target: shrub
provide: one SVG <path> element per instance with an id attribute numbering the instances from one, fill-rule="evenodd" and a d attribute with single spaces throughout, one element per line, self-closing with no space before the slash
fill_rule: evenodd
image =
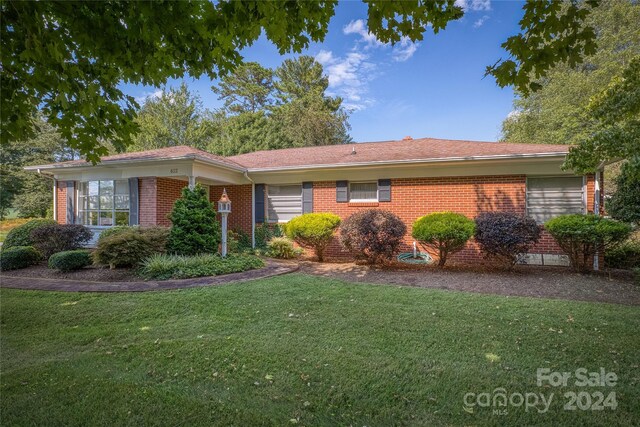
<path id="1" fill-rule="evenodd" d="M 486 212 L 478 216 L 475 221 L 476 227 L 474 236 L 482 251 L 488 256 L 494 256 L 507 262 L 510 267 L 516 264 L 521 256 L 529 251 L 529 248 L 538 241 L 541 235 L 541 229 L 534 219 L 526 216 L 507 212 Z"/>
<path id="2" fill-rule="evenodd" d="M 91 257 L 88 251 L 84 250 L 73 250 L 71 251 L 67 251 L 55 253 L 51 255 L 48 261 L 48 267 L 51 269 L 56 269 L 65 272 L 77 270 L 81 269 L 91 264 Z"/>
<path id="3" fill-rule="evenodd" d="M 468 240 L 471 238 L 475 230 L 475 225 L 473 221 L 461 214 L 450 212 L 441 212 L 427 215 L 417 219 L 413 225 L 412 236 L 423 246 L 437 251 L 439 256 L 438 266 L 444 266 L 449 255 L 463 248 Z"/>
<path id="4" fill-rule="evenodd" d="M 607 266 L 611 268 L 628 269 L 632 269 L 635 267 L 640 267 L 640 241 L 627 241 L 610 249 L 605 252 L 605 262 Z"/>
<path id="5" fill-rule="evenodd" d="M 0 253 L 0 271 L 4 271 L 24 268 L 38 263 L 42 258 L 42 254 L 35 248 L 31 246 L 15 246 L 7 249 L 3 249 Z"/>
<path id="6" fill-rule="evenodd" d="M 545 227 L 549 233 L 553 236 L 560 246 L 568 255 L 573 268 L 578 271 L 585 271 L 589 269 L 589 259 L 598 251 L 605 252 L 614 247 L 626 239 L 630 234 L 632 230 L 630 225 L 624 223 L 594 215 L 569 214 L 556 217 L 546 222 Z"/>
<path id="7" fill-rule="evenodd" d="M 97 241 L 98 246 L 104 239 L 121 234 L 139 233 L 148 239 L 155 253 L 163 253 L 166 251 L 166 247 L 170 231 L 168 227 L 158 226 L 117 226 L 103 230 Z"/>
<path id="8" fill-rule="evenodd" d="M 130 230 L 134 230 L 139 228 L 135 226 L 112 226 L 114 227 L 107 228 L 101 231 L 97 240 L 97 242 L 98 242 L 111 236 L 122 232 L 126 232 Z"/>
<path id="9" fill-rule="evenodd" d="M 204 254 L 193 256 L 185 256 L 162 254 L 157 254 L 146 259 L 143 263 L 139 273 L 143 278 L 161 280 L 212 276 L 244 271 L 264 267 L 264 262 L 259 258 L 252 255 L 240 255 L 232 254 L 222 259 L 219 255 L 213 254 Z"/>
<path id="10" fill-rule="evenodd" d="M 56 224 L 51 225 L 42 225 L 32 230 L 30 236 L 33 244 L 42 254 L 46 259 L 58 252 L 74 250 L 82 247 L 93 238 L 93 232 L 83 225 L 71 224 L 66 225 Z"/>
<path id="11" fill-rule="evenodd" d="M 324 251 L 331 241 L 336 230 L 340 224 L 341 220 L 337 215 L 330 213 L 308 213 L 296 217 L 289 221 L 284 227 L 286 235 L 301 246 L 306 248 L 313 249 L 319 261 L 323 261 L 323 255 Z"/>
<path id="12" fill-rule="evenodd" d="M 111 269 L 119 267 L 134 267 L 140 264 L 146 258 L 158 252 L 149 238 L 136 230 L 129 230 L 125 232 L 120 232 L 99 240 L 96 249 L 93 253 L 93 260 L 95 264 L 109 265 Z"/>
<path id="13" fill-rule="evenodd" d="M 291 259 L 296 257 L 300 255 L 302 251 L 294 247 L 293 242 L 289 239 L 285 237 L 274 237 L 268 242 L 267 246 L 266 255 L 274 258 L 287 259 Z"/>
<path id="14" fill-rule="evenodd" d="M 277 237 L 282 237 L 284 234 L 283 227 L 278 224 L 272 225 L 264 223 L 255 227 L 255 241 L 257 249 L 266 249 L 268 243 L 272 238 Z"/>
<path id="15" fill-rule="evenodd" d="M 50 219 L 35 219 L 27 222 L 14 228 L 9 232 L 4 241 L 3 246 L 4 249 L 19 246 L 32 246 L 33 244 L 31 237 L 31 231 L 41 226 L 57 224 L 56 222 Z"/>
<path id="16" fill-rule="evenodd" d="M 227 244 L 229 253 L 242 253 L 247 252 L 252 250 L 251 237 L 247 233 L 242 230 L 238 229 L 228 230 Z"/>
<path id="17" fill-rule="evenodd" d="M 388 211 L 372 209 L 357 212 L 345 220 L 340 227 L 340 240 L 342 245 L 358 259 L 364 259 L 371 263 L 391 259 L 398 249 L 406 232 L 406 226 L 396 215 Z"/>
<path id="18" fill-rule="evenodd" d="M 209 200 L 205 189 L 197 183 L 194 189 L 186 187 L 182 191 L 182 196 L 175 203 L 172 211 L 169 216 L 172 225 L 166 249 L 171 253 L 182 255 L 192 255 L 217 252 L 221 234 L 220 226 L 216 218 L 216 213 L 212 204 Z"/>

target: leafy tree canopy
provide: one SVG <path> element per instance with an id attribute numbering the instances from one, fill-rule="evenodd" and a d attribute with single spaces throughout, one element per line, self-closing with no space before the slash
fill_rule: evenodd
<path id="1" fill-rule="evenodd" d="M 2 141 L 26 139 L 34 134 L 30 119 L 41 107 L 50 123 L 58 128 L 62 136 L 91 161 L 96 161 L 109 150 L 102 141 L 110 141 L 121 152 L 138 129 L 134 120 L 137 102 L 117 87 L 122 82 L 160 87 L 170 78 L 179 78 L 187 73 L 196 78 L 206 73 L 212 79 L 235 68 L 243 60 L 239 52 L 263 34 L 283 53 L 291 51 L 299 52 L 313 42 L 324 39 L 337 2 L 330 0 L 315 2 L 282 0 L 258 2 L 223 1 L 185 2 L 164 1 L 146 2 L 124 2 L 113 0 L 97 2 L 27 2 L 7 0 L 0 3 L 1 23 L 1 123 Z M 582 56 L 593 52 L 595 35 L 592 29 L 581 25 L 597 1 L 573 2 L 566 8 L 557 0 L 527 2 L 521 23 L 522 33 L 507 40 L 503 45 L 512 57 L 486 70 L 495 77 L 499 85 L 514 85 L 523 92 L 535 88 L 530 78 L 543 76 L 550 67 L 560 62 L 579 63 Z M 452 0 L 432 0 L 388 1 L 365 0 L 368 7 L 368 29 L 382 42 L 399 42 L 404 36 L 413 41 L 421 40 L 427 27 L 436 33 L 463 15 L 463 10 Z"/>
<path id="2" fill-rule="evenodd" d="M 234 72 L 222 79 L 219 86 L 212 86 L 212 90 L 219 95 L 219 99 L 224 100 L 224 108 L 233 113 L 240 113 L 247 112 L 254 113 L 260 110 L 264 110 L 272 105 L 273 101 L 272 97 L 273 93 L 273 70 L 262 67 L 259 63 L 254 62 L 250 62 L 236 68 Z"/>

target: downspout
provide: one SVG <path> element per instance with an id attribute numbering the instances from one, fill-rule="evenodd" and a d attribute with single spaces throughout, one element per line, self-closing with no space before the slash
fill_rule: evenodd
<path id="1" fill-rule="evenodd" d="M 55 177 L 42 173 L 40 169 L 38 167 L 37 172 L 40 176 L 46 177 L 52 179 L 53 183 L 53 219 L 56 223 L 58 219 L 57 216 L 57 188 L 58 182 L 55 178 Z"/>
<path id="2" fill-rule="evenodd" d="M 248 176 L 248 173 L 245 169 L 244 174 L 245 178 L 251 182 L 251 188 L 252 186 L 251 193 L 251 234 L 252 248 L 255 249 L 255 184 L 253 180 Z"/>
<path id="3" fill-rule="evenodd" d="M 600 217 L 601 211 L 601 207 L 600 203 L 601 193 L 600 183 L 604 165 L 603 161 L 598 167 L 595 173 L 594 194 L 594 214 Z M 599 253 L 600 252 L 596 251 L 593 261 L 593 267 L 594 271 L 599 271 Z"/>

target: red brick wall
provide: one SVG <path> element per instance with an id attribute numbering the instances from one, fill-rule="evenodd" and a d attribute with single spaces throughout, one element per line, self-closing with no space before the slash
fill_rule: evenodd
<path id="1" fill-rule="evenodd" d="M 157 217 L 157 181 L 156 177 L 142 177 L 138 179 L 139 199 L 139 224 L 146 226 L 156 225 Z"/>
<path id="2" fill-rule="evenodd" d="M 181 196 L 181 192 L 184 187 L 188 186 L 188 182 L 185 181 L 167 178 L 162 178 L 158 177 L 156 185 L 157 197 L 156 225 L 169 226 L 172 224 L 167 217 L 170 213 L 176 200 Z"/>
<path id="3" fill-rule="evenodd" d="M 442 211 L 455 211 L 473 219 L 481 212 L 490 211 L 505 211 L 525 213 L 526 179 L 524 175 L 507 176 L 457 177 L 392 179 L 391 202 L 367 203 L 336 203 L 335 182 L 314 182 L 314 212 L 332 212 L 344 219 L 360 209 L 375 208 L 389 210 L 397 214 L 407 226 L 408 230 L 402 250 L 410 250 L 413 240 L 411 236 L 411 225 L 419 217 L 430 213 Z M 555 241 L 547 232 L 543 232 L 540 242 L 532 249 L 532 253 L 562 254 L 562 251 Z M 480 260 L 482 256 L 475 243 L 471 241 L 464 249 L 453 256 L 451 261 L 464 262 Z M 587 176 L 587 211 L 592 212 L 594 196 L 594 175 Z M 327 256 L 340 257 L 347 256 L 335 238 L 328 251 Z"/>
<path id="4" fill-rule="evenodd" d="M 66 187 L 67 183 L 64 181 L 57 181 L 56 200 L 56 217 L 59 224 L 66 224 L 66 212 L 67 206 L 66 191 Z"/>
<path id="5" fill-rule="evenodd" d="M 217 202 L 221 197 L 223 189 L 226 188 L 227 194 L 232 203 L 231 212 L 228 217 L 228 225 L 230 229 L 240 229 L 250 235 L 251 234 L 252 206 L 252 186 L 248 184 L 246 185 L 216 186 L 210 186 L 210 199 L 215 205 L 217 210 Z M 217 216 L 219 220 L 220 215 Z"/>

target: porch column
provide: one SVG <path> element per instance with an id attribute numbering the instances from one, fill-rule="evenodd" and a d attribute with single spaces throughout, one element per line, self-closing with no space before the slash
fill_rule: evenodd
<path id="1" fill-rule="evenodd" d="M 188 179 L 189 184 L 188 182 L 189 189 L 193 190 L 196 184 L 196 177 L 194 176 L 189 176 Z"/>

